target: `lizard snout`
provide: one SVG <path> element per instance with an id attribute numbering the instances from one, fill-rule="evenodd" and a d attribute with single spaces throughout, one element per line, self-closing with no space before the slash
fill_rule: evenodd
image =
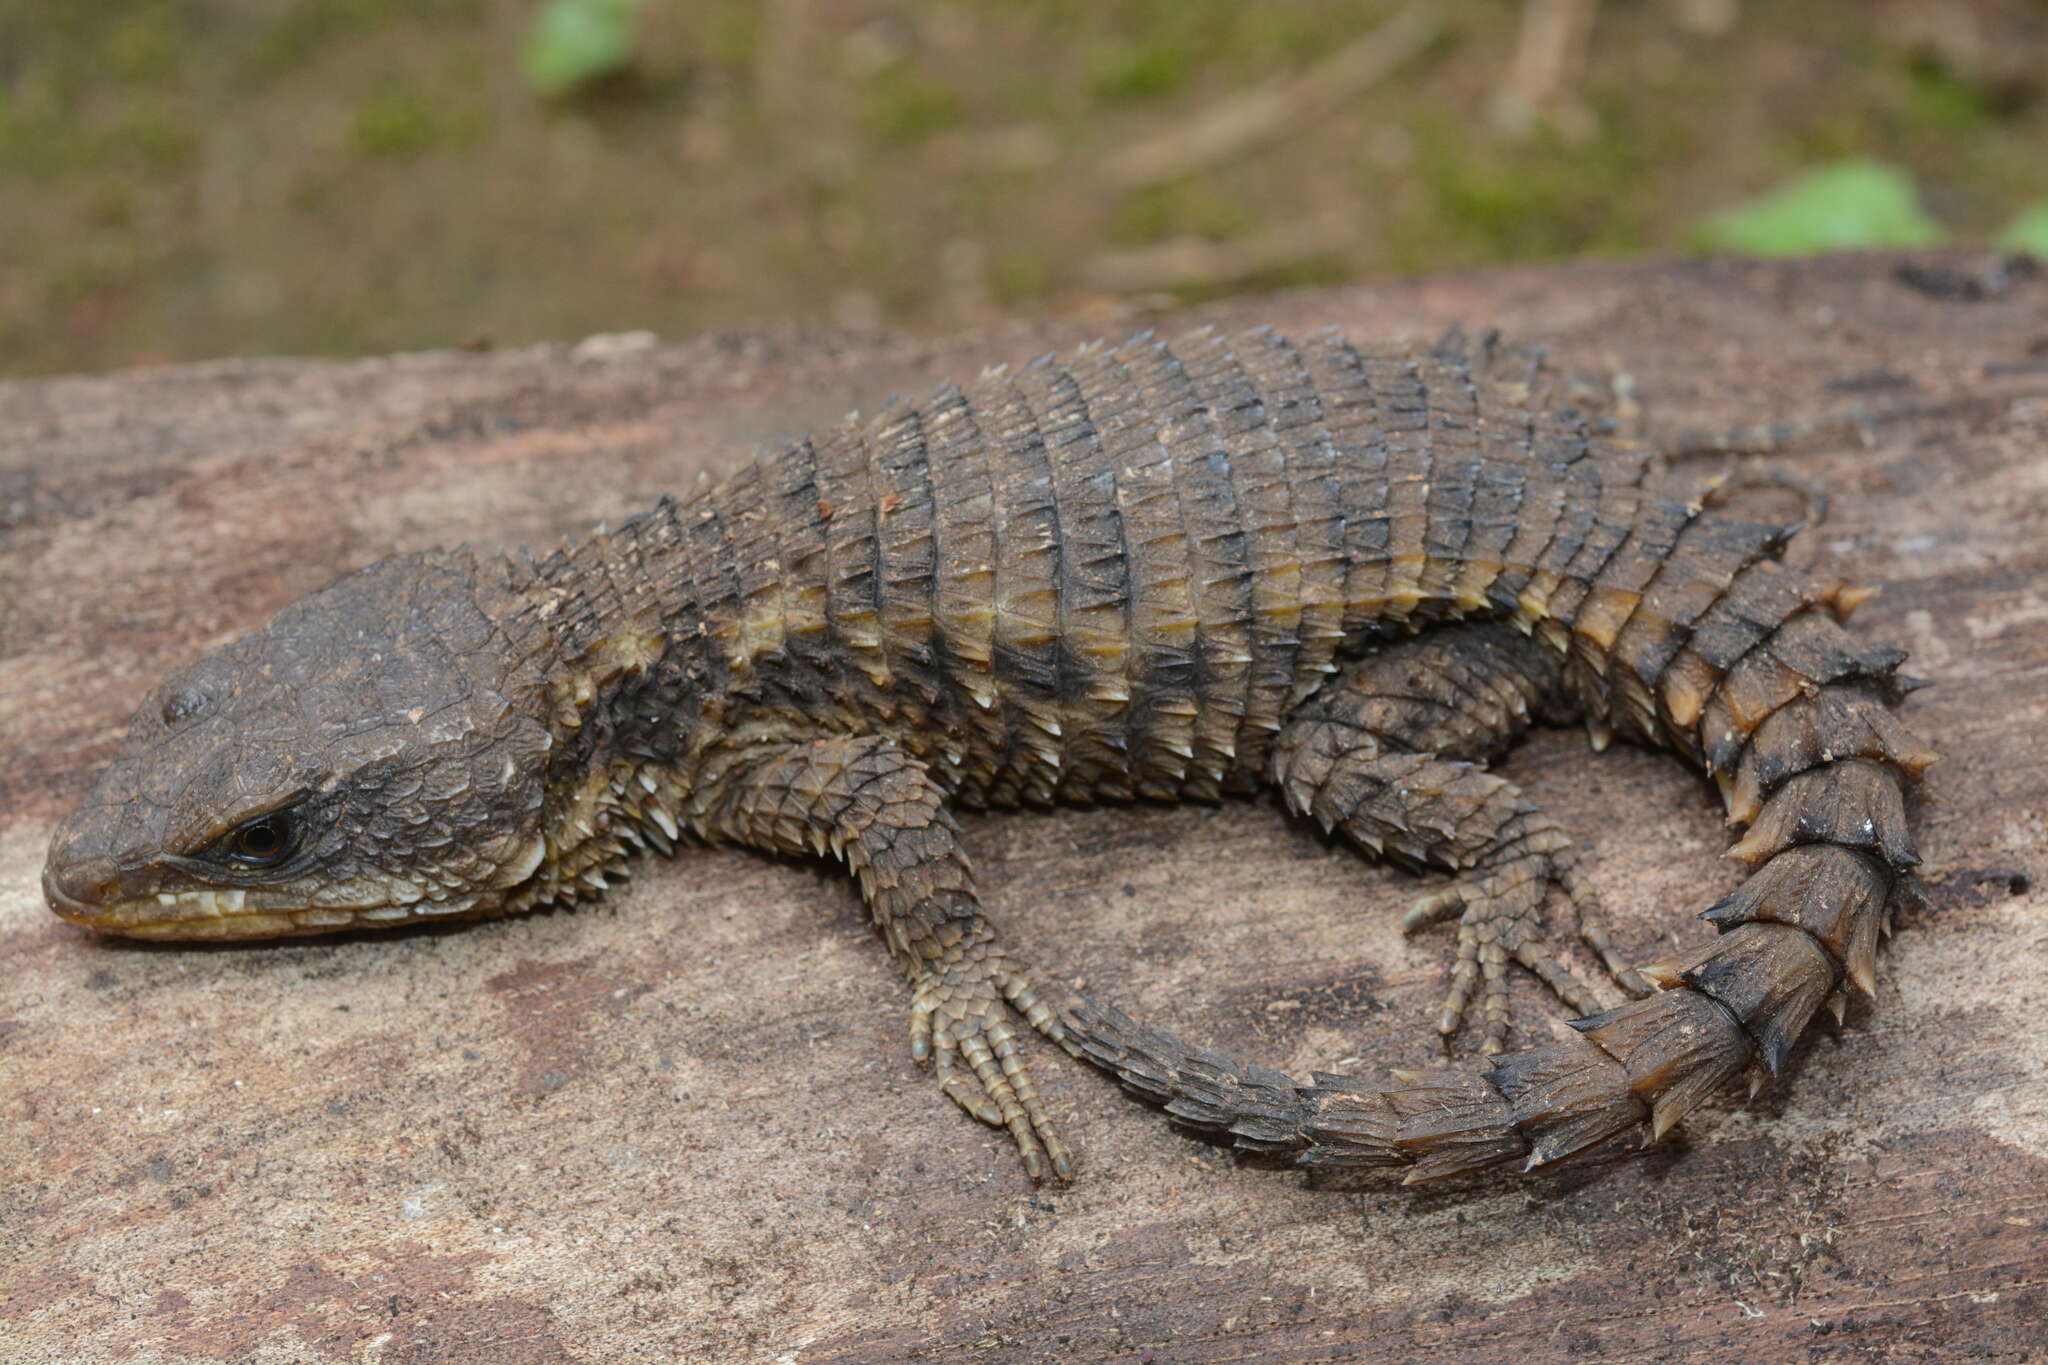
<path id="1" fill-rule="evenodd" d="M 95 859 L 66 859 L 54 851 L 43 871 L 43 891 L 50 908 L 62 918 L 96 928 L 105 923 L 110 909 L 129 897 L 125 894 L 121 874 L 110 861 Z"/>
<path id="2" fill-rule="evenodd" d="M 113 845 L 104 808 L 88 806 L 60 827 L 51 843 L 42 877 L 44 896 L 51 909 L 64 919 L 99 930 L 117 930 L 135 919 L 138 906 L 153 906 L 157 886 L 152 870 L 138 860 L 120 858 L 108 851 Z"/>

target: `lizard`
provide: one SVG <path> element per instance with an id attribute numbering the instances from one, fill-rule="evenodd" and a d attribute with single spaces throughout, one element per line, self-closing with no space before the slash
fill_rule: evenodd
<path id="1" fill-rule="evenodd" d="M 1387 1166 L 1418 1182 L 1511 1162 L 1533 1169 L 1648 1123 L 1655 1138 L 1727 1080 L 1774 1075 L 1816 1013 L 1874 988 L 1875 947 L 1918 864 L 1907 811 L 1933 754 L 1896 719 L 1903 652 L 1857 642 L 1841 625 L 1871 590 L 1784 564 L 1789 531 L 1715 511 L 1706 481 L 1679 479 L 1643 444 L 1606 435 L 1540 352 L 1454 331 L 1432 347 L 1260 330 L 1087 344 L 755 454 L 726 477 L 540 558 L 461 547 L 395 556 L 349 574 L 172 674 L 143 699 L 117 755 L 53 837 L 42 881 L 55 913 L 100 932 L 161 940 L 258 938 L 485 917 L 599 895 L 632 856 L 719 844 L 843 861 L 910 986 L 910 1051 L 961 1110 L 1012 1135 L 1029 1178 L 1070 1178 L 1075 1169 L 1025 1058 L 1022 1029 L 1035 1030 L 1198 1129 L 1306 1167 Z M 1197 1047 L 1082 994 L 1014 951 L 988 920 L 956 810 L 1221 799 L 1266 791 L 1363 853 L 1453 877 L 1413 906 L 1406 928 L 1456 920 L 1455 966 L 1435 1026 L 1448 1040 L 1476 1016 L 1482 1060 L 1372 1078 L 1316 1072 L 1309 1082 Z M 1567 832 L 1491 765 L 1534 724 L 1570 722 L 1675 752 L 1717 783 L 1749 877 L 1704 913 L 1719 933 L 1701 947 L 1639 970 L 1621 958 Z M 1509 969 L 1530 970 L 1580 1016 L 1554 1041 L 1510 1049 Z M 1616 1008 L 1554 952 L 1553 900 L 1629 998 Z"/>

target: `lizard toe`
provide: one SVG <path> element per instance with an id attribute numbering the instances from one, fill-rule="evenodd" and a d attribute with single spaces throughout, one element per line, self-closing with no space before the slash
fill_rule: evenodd
<path id="1" fill-rule="evenodd" d="M 1566 1005 L 1581 1015 L 1604 1008 L 1594 988 L 1558 958 L 1544 950 L 1544 905 L 1553 886 L 1565 892 L 1577 911 L 1581 937 L 1597 952 L 1624 988 L 1637 995 L 1641 979 L 1615 952 L 1596 901 L 1578 879 L 1569 860 L 1547 851 L 1526 853 L 1474 871 L 1416 901 L 1401 921 L 1403 930 L 1410 933 L 1456 916 L 1458 924 L 1456 956 L 1448 989 L 1435 1024 L 1447 1041 L 1459 1032 L 1476 1002 L 1482 1019 L 1481 1055 L 1502 1052 L 1514 1019 L 1507 983 L 1510 962 L 1531 972 Z"/>
<path id="2" fill-rule="evenodd" d="M 1019 1037 L 1007 1014 L 1012 1005 L 1039 1030 L 1058 1040 L 1065 1035 L 1056 1011 L 1036 994 L 1027 975 L 998 957 L 982 964 L 982 971 L 970 976 L 958 971 L 935 974 L 919 984 L 912 1015 L 912 1053 L 918 1060 L 929 1060 L 940 1090 L 975 1119 L 1010 1132 L 1029 1179 L 1070 1179 L 1074 1169 L 1071 1153 L 1059 1136 L 1021 1053 Z"/>

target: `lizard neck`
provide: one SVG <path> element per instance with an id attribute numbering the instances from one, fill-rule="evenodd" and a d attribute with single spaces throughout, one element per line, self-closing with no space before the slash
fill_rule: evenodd
<path id="1" fill-rule="evenodd" d="M 541 560 L 505 564 L 505 595 L 497 610 L 516 668 L 535 680 L 527 695 L 553 740 L 547 780 L 549 857 L 532 899 L 601 888 L 604 872 L 639 846 L 670 853 L 684 832 L 702 826 L 698 817 L 736 749 L 816 730 L 782 673 L 763 671 L 764 654 L 786 663 L 781 651 L 764 651 L 748 636 L 750 615 L 737 589 L 729 483 L 678 502 L 668 498 L 613 528 L 603 528 Z"/>

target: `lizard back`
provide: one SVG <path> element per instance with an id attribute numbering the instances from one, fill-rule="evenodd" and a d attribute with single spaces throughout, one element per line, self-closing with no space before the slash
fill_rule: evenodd
<path id="1" fill-rule="evenodd" d="M 1687 489 L 1658 490 L 1643 450 L 1596 438 L 1537 355 L 1484 341 L 1362 351 L 1332 332 L 1298 343 L 1264 330 L 1098 346 L 983 376 L 763 455 L 688 502 L 665 504 L 541 568 L 540 583 L 584 584 L 609 575 L 633 586 L 591 607 L 584 631 L 596 640 L 654 600 L 670 647 L 702 654 L 676 685 L 721 699 L 725 722 L 880 727 L 931 760 L 960 800 L 972 806 L 1125 799 L 1208 799 L 1257 787 L 1281 724 L 1343 661 L 1384 640 L 1455 618 L 1506 617 L 1568 651 L 1582 607 L 1600 608 L 1579 633 L 1581 686 L 1606 703 L 1605 658 L 1653 578 L 1690 600 L 1645 614 L 1629 638 L 1640 667 L 1624 686 L 1646 724 L 1655 725 L 1657 685 L 1690 626 L 1747 567 L 1777 547 L 1772 529 L 1705 516 Z"/>

